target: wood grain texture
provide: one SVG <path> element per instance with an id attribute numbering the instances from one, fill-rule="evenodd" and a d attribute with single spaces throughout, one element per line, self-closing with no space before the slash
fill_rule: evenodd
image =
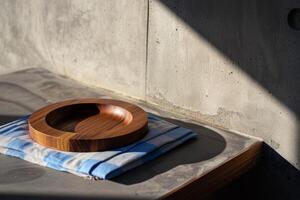
<path id="1" fill-rule="evenodd" d="M 146 135 L 148 122 L 146 112 L 137 106 L 126 102 L 109 99 L 82 99 L 80 100 L 70 100 L 56 103 L 42 108 L 33 113 L 29 119 L 29 131 L 30 137 L 38 143 L 47 147 L 53 148 L 64 151 L 84 152 L 99 151 L 115 148 L 127 145 L 140 139 Z"/>

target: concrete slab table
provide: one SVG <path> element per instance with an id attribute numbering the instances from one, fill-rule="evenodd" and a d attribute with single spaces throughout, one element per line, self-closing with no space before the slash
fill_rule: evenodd
<path id="1" fill-rule="evenodd" d="M 88 180 L 71 174 L 60 172 L 33 164 L 16 158 L 0 155 L 0 199 L 21 199 L 25 197 L 32 199 L 141 199 L 174 198 L 181 199 L 191 197 L 202 197 L 220 187 L 241 174 L 254 165 L 259 153 L 261 141 L 257 139 L 251 138 L 226 131 L 190 122 L 179 118 L 169 113 L 164 112 L 142 102 L 135 102 L 148 111 L 163 117 L 172 122 L 191 129 L 198 133 L 198 139 L 187 143 L 161 157 L 128 172 L 112 180 L 98 181 Z M 72 98 L 109 97 L 125 99 L 116 94 L 102 89 L 92 89 L 66 78 L 38 68 L 34 68 L 0 76 L 0 125 L 11 121 L 25 114 L 29 114 L 38 108 L 50 103 Z"/>

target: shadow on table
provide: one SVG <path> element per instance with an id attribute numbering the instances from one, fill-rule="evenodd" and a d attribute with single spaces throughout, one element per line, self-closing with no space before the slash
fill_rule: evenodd
<path id="1" fill-rule="evenodd" d="M 168 171 L 180 165 L 196 163 L 210 159 L 220 154 L 224 150 L 226 146 L 226 142 L 224 138 L 218 133 L 214 131 L 196 124 L 189 123 L 167 118 L 162 118 L 167 121 L 192 130 L 198 134 L 197 139 L 191 140 L 187 142 L 159 157 L 147 163 L 127 172 L 112 180 L 115 182 L 128 185 L 139 183 L 147 180 L 157 175 Z"/>
<path id="2" fill-rule="evenodd" d="M 178 125 L 192 130 L 198 134 L 197 139 L 193 139 L 187 142 L 159 157 L 147 163 L 127 172 L 120 176 L 114 179 L 113 181 L 123 184 L 129 185 L 134 184 L 145 181 L 159 174 L 163 173 L 180 165 L 187 164 L 195 163 L 207 160 L 216 156 L 222 152 L 225 149 L 226 145 L 225 139 L 218 133 L 214 131 L 196 124 L 189 123 L 167 118 L 162 118 L 165 120 Z M 0 124 L 4 124 L 10 122 L 19 118 L 23 116 L 12 116 L 0 115 Z M 20 179 L 18 178 L 14 181 L 10 179 L 4 181 L 0 181 L 0 183 L 9 183 L 17 181 L 22 182 L 37 178 L 26 175 L 27 176 L 21 176 L 18 175 L 14 177 L 22 177 L 27 179 Z M 13 174 L 18 173 L 17 169 Z"/>
<path id="3" fill-rule="evenodd" d="M 0 125 L 1 125 L 11 122 L 20 118 L 24 116 L 10 115 L 0 115 Z"/>
<path id="4" fill-rule="evenodd" d="M 108 200 L 132 200 L 133 198 L 131 197 L 118 197 L 100 196 L 94 197 L 90 196 L 86 197 L 80 196 L 79 197 L 74 195 L 74 196 L 63 195 L 59 194 L 49 194 L 48 196 L 42 195 L 34 195 L 12 194 L 8 194 L 6 195 L 2 195 L 0 196 L 1 200 L 41 200 L 39 199 L 48 200 L 101 200 L 99 199 Z M 133 199 L 136 200 L 149 199 L 147 198 L 135 198 Z"/>

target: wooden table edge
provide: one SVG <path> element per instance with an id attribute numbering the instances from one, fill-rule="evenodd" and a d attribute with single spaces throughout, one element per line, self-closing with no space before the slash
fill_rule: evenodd
<path id="1" fill-rule="evenodd" d="M 189 181 L 183 185 L 167 193 L 158 199 L 201 199 L 206 197 L 214 191 L 231 182 L 237 178 L 244 173 L 251 169 L 256 164 L 261 152 L 263 141 L 257 141 L 235 156 L 231 158 L 225 163 L 223 163 L 205 173 L 200 175 Z"/>

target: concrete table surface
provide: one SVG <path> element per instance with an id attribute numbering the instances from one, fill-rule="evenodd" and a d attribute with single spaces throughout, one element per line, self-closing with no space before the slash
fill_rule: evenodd
<path id="1" fill-rule="evenodd" d="M 128 172 L 112 180 L 103 180 L 97 181 L 85 179 L 68 173 L 60 172 L 33 164 L 16 158 L 0 155 L 0 199 L 20 199 L 28 197 L 32 199 L 81 199 L 150 199 L 165 197 L 172 197 L 183 189 L 189 188 L 195 182 L 202 177 L 209 174 L 213 179 L 212 188 L 219 183 L 231 179 L 232 173 L 226 173 L 226 168 L 219 167 L 232 165 L 233 160 L 261 142 L 255 139 L 218 129 L 189 122 L 184 119 L 177 119 L 171 114 L 156 109 L 141 102 L 135 102 L 149 112 L 159 115 L 172 122 L 191 129 L 198 134 L 198 138 L 183 145 L 160 157 Z M 47 104 L 67 99 L 78 98 L 91 98 L 109 97 L 125 99 L 116 94 L 105 90 L 89 88 L 69 79 L 38 68 L 34 68 L 0 76 L 0 125 L 32 112 Z M 253 162 L 250 158 L 251 162 L 244 162 L 245 166 Z M 237 168 L 234 172 L 244 170 Z M 197 189 L 201 190 L 201 183 Z"/>

